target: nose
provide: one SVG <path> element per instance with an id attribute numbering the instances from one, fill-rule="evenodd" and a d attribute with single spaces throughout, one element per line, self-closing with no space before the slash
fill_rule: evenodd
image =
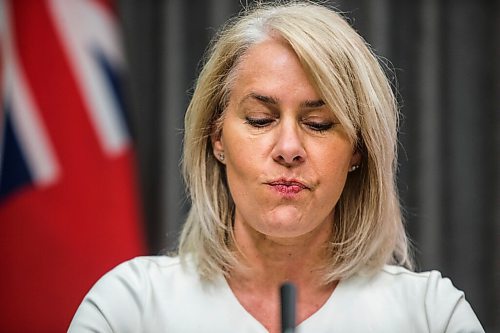
<path id="1" fill-rule="evenodd" d="M 281 125 L 278 129 L 275 144 L 272 151 L 272 156 L 275 161 L 284 166 L 289 167 L 300 165 L 305 161 L 306 153 L 304 146 L 299 133 L 300 130 L 296 124 L 292 123 L 287 123 L 283 121 Z"/>

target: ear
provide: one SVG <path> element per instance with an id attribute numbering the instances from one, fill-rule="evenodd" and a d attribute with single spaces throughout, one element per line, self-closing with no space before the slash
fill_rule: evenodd
<path id="1" fill-rule="evenodd" d="M 353 153 L 353 154 L 351 158 L 350 164 L 350 168 L 357 166 L 359 167 L 359 166 L 361 162 L 361 154 L 357 148 Z"/>
<path id="2" fill-rule="evenodd" d="M 223 130 L 221 130 L 211 135 L 211 140 L 213 151 L 214 157 L 222 163 L 224 163 L 224 150 L 225 152 L 224 145 L 222 131 Z"/>

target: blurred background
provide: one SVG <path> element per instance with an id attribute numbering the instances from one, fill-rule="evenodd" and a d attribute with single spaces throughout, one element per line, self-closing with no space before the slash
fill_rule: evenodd
<path id="1" fill-rule="evenodd" d="M 500 9 L 497 1 L 482 0 L 462 0 L 446 1 L 347 0 L 327 2 L 341 10 L 356 29 L 393 70 L 403 117 L 401 126 L 399 187 L 409 233 L 415 247 L 415 256 L 420 270 L 438 269 L 465 293 L 484 325 L 492 331 L 499 331 L 500 255 L 499 139 L 500 93 Z M 218 27 L 242 9 L 239 0 L 185 1 L 124 1 L 118 1 L 130 71 L 130 99 L 141 173 L 142 194 L 148 225 L 148 242 L 153 253 L 175 246 L 180 227 L 189 206 L 185 199 L 178 165 L 182 142 L 183 115 L 207 44 Z"/>
<path id="2" fill-rule="evenodd" d="M 0 330 L 22 332 L 20 321 L 31 327 L 65 327 L 85 293 L 101 274 L 122 260 L 141 254 L 158 254 L 175 249 L 179 233 L 189 207 L 180 173 L 179 165 L 182 143 L 184 113 L 207 46 L 218 27 L 252 1 L 224 0 L 141 0 L 70 0 L 45 1 L 36 0 L 3 1 L 1 33 L 9 38 L 0 39 L 3 83 L 1 123 L 0 216 L 1 266 L 8 269 L 1 282 Z M 398 184 L 409 235 L 413 242 L 418 270 L 438 269 L 464 292 L 487 332 L 500 332 L 500 163 L 499 159 L 500 127 L 500 6 L 497 0 L 430 0 L 408 1 L 386 0 L 324 1 L 336 7 L 392 70 L 389 74 L 397 89 L 402 116 L 400 135 Z M 91 175 L 72 182 L 80 189 L 90 183 L 95 185 L 86 192 L 62 190 L 47 199 L 57 175 L 66 175 L 64 167 L 29 173 L 35 164 L 28 156 L 23 178 L 22 158 L 17 157 L 16 164 L 5 162 L 19 155 L 8 144 L 16 132 L 34 132 L 17 125 L 25 118 L 14 110 L 26 108 L 26 103 L 14 101 L 27 99 L 18 87 L 31 87 L 33 105 L 50 116 L 58 108 L 62 114 L 49 130 L 72 123 L 76 129 L 62 131 L 76 140 L 70 146 L 77 149 L 72 161 L 79 173 Z M 90 102 L 72 105 L 66 92 L 69 83 L 59 78 L 60 55 L 50 51 L 51 37 L 40 32 L 47 23 L 39 16 L 59 14 L 58 30 L 68 49 L 79 49 L 69 31 L 78 39 L 90 31 L 92 62 L 74 51 L 65 52 L 78 61 L 68 67 L 95 62 L 105 75 L 104 83 L 115 102 L 94 102 L 107 99 L 91 89 L 83 94 Z M 117 135 L 110 148 L 99 148 L 107 158 L 80 148 L 82 127 L 88 120 L 72 115 L 74 107 L 84 109 L 94 103 L 97 110 L 117 108 L 105 123 L 118 123 Z M 61 279 L 63 285 L 78 285 L 72 296 L 64 289 L 56 298 L 50 288 L 45 288 L 65 314 L 48 321 L 44 301 L 32 308 L 43 313 L 31 322 L 18 313 L 31 304 L 31 296 L 41 297 L 42 282 L 27 288 L 45 268 L 28 264 L 19 269 L 19 261 L 52 263 L 50 273 L 44 273 L 47 281 Z M 93 72 L 90 64 L 83 66 L 75 81 L 91 80 L 90 86 L 99 86 L 99 79 L 82 73 Z M 21 285 L 26 295 L 15 307 L 8 305 L 18 296 Z M 29 191 L 38 191 L 36 199 L 24 199 Z M 25 70 L 24 79 L 11 79 Z M 88 212 L 93 205 L 99 207 L 94 215 Z M 18 151 L 26 144 L 19 138 Z M 89 159 L 102 161 L 88 166 Z M 51 105 L 47 96 L 55 96 Z M 70 218 L 74 227 L 66 227 Z M 40 226 L 41 219 L 50 227 Z M 49 142 L 56 139 L 48 133 Z"/>

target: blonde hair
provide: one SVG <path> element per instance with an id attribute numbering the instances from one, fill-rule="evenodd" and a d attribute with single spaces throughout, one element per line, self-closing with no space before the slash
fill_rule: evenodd
<path id="1" fill-rule="evenodd" d="M 335 209 L 330 257 L 323 278 L 328 282 L 348 277 L 359 272 L 374 272 L 386 264 L 397 264 L 412 267 L 395 184 L 398 113 L 396 102 L 389 82 L 377 59 L 364 41 L 337 12 L 321 5 L 295 1 L 284 4 L 259 5 L 244 12 L 222 29 L 210 47 L 207 60 L 199 76 L 185 119 L 183 170 L 192 205 L 181 235 L 179 251 L 181 258 L 190 255 L 195 259 L 200 274 L 208 279 L 225 272 L 239 264 L 234 252 L 233 225 L 234 206 L 226 181 L 224 167 L 214 157 L 210 137 L 217 131 L 231 91 L 231 86 L 237 75 L 237 65 L 248 48 L 266 39 L 277 37 L 289 44 L 297 55 L 306 73 L 328 107 L 333 111 L 362 157 L 361 167 L 356 171 L 349 174 L 345 187 Z"/>

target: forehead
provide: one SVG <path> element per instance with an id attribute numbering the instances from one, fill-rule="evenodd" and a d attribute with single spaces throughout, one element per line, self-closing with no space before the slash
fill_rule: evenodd
<path id="1" fill-rule="evenodd" d="M 240 98 L 251 93 L 256 93 L 262 95 L 275 97 L 280 100 L 283 99 L 296 99 L 301 101 L 308 100 L 318 100 L 320 97 L 302 66 L 297 56 L 291 47 L 282 41 L 273 39 L 268 39 L 249 48 L 236 67 L 235 72 L 231 95 L 235 98 Z"/>

